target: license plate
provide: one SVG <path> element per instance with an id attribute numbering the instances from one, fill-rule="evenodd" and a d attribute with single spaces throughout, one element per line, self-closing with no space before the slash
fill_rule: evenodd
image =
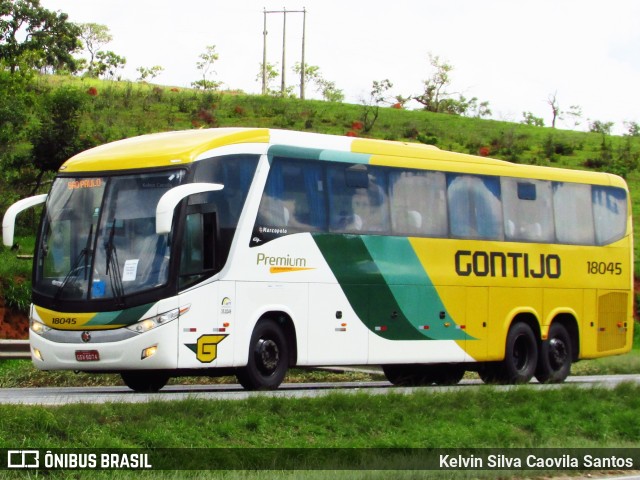
<path id="1" fill-rule="evenodd" d="M 84 362 L 91 361 L 99 361 L 99 352 L 96 350 L 84 350 L 80 351 L 76 351 L 75 353 L 76 359 L 78 361 Z"/>

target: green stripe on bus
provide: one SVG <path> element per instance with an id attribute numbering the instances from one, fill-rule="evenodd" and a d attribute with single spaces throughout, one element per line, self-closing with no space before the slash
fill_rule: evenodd
<path id="1" fill-rule="evenodd" d="M 427 273 L 424 269 L 411 244 L 406 237 L 373 236 L 363 236 L 362 239 L 370 255 L 396 300 L 404 315 L 412 326 L 420 331 L 428 331 L 428 336 L 433 339 L 444 340 L 458 340 L 473 339 L 465 331 L 460 329 L 451 317 Z"/>
<path id="2" fill-rule="evenodd" d="M 268 157 L 270 162 L 275 157 L 282 157 L 299 159 L 304 160 L 322 160 L 355 164 L 368 164 L 372 155 L 367 154 L 330 150 L 315 149 L 311 148 L 297 147 L 282 145 L 272 145 L 268 151 Z"/>
<path id="3" fill-rule="evenodd" d="M 395 340 L 422 340 L 429 339 L 429 334 L 418 330 L 408 321 L 389 286 L 371 256 L 361 237 L 354 235 L 313 234 L 313 238 L 336 277 L 350 304 L 363 323 L 373 332 L 386 339 Z"/>
<path id="4" fill-rule="evenodd" d="M 131 325 L 141 320 L 143 315 L 155 305 L 151 303 L 119 311 L 109 312 L 100 312 L 87 323 L 87 325 Z"/>

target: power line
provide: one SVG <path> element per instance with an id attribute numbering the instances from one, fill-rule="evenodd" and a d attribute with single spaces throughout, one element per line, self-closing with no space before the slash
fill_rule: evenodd
<path id="1" fill-rule="evenodd" d="M 267 93 L 267 14 L 283 14 L 282 56 L 281 85 L 281 95 L 284 96 L 286 88 L 285 70 L 286 66 L 286 21 L 288 13 L 302 13 L 302 41 L 301 49 L 300 96 L 301 100 L 305 98 L 305 44 L 306 22 L 306 7 L 301 10 L 286 10 L 286 9 L 274 11 L 267 11 L 265 7 L 264 11 L 263 34 L 262 90 L 263 95 Z"/>

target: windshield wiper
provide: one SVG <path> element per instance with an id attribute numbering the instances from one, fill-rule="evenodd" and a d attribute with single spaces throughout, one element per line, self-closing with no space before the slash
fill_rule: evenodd
<path id="1" fill-rule="evenodd" d="M 89 263 L 90 263 L 89 257 L 92 252 L 91 247 L 91 243 L 93 235 L 93 224 L 91 224 L 85 247 L 81 251 L 74 261 L 69 271 L 63 280 L 59 285 L 54 298 L 59 300 L 65 288 L 70 280 L 78 275 L 79 270 L 84 270 L 84 280 L 86 281 L 88 278 Z M 82 269 L 80 265 L 84 258 L 84 265 Z"/>
<path id="2" fill-rule="evenodd" d="M 108 240 L 105 245 L 106 255 L 106 275 L 110 277 L 110 284 L 117 306 L 124 306 L 124 289 L 120 273 L 119 264 L 117 256 L 117 251 L 114 242 L 116 219 L 114 218 L 109 234 Z"/>

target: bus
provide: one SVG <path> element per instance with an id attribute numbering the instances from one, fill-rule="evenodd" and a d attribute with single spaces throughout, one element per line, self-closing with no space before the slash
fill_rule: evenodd
<path id="1" fill-rule="evenodd" d="M 3 242 L 12 245 L 16 214 L 45 201 L 34 254 L 30 339 L 32 361 L 38 369 L 119 373 L 127 387 L 139 392 L 159 391 L 171 377 L 235 375 L 242 386 L 250 390 L 278 388 L 290 367 L 379 365 L 389 381 L 397 385 L 441 385 L 458 383 L 467 371 L 476 371 L 483 381 L 496 383 L 563 382 L 575 361 L 629 352 L 633 333 L 633 253 L 630 197 L 625 181 L 615 175 L 518 164 L 484 157 L 444 151 L 428 145 L 259 128 L 218 128 L 150 134 L 103 145 L 74 156 L 61 166 L 48 194 L 22 200 L 11 206 L 3 218 Z"/>

